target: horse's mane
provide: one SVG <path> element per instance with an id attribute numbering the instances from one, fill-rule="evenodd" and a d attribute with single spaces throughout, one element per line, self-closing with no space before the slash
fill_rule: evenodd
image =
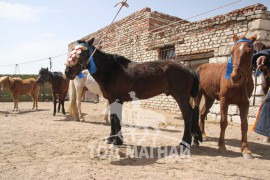
<path id="1" fill-rule="evenodd" d="M 2 82 L 8 79 L 10 77 L 6 76 L 2 76 L 4 77 L 0 77 L 0 82 Z"/>
<path id="2" fill-rule="evenodd" d="M 129 63 L 130 63 L 134 62 L 128 59 L 123 56 L 121 56 L 117 54 L 112 54 L 104 52 L 101 50 L 97 49 L 97 53 L 98 52 L 105 58 L 112 60 L 121 65 L 124 67 L 127 67 Z M 86 44 L 88 43 L 84 40 L 78 40 L 77 43 L 79 44 L 83 43 Z M 95 48 L 97 47 L 92 46 Z"/>
<path id="3" fill-rule="evenodd" d="M 122 56 L 115 54 L 111 54 L 103 52 L 102 53 L 106 54 L 107 58 L 109 57 L 109 58 L 113 60 L 117 63 L 123 66 L 124 67 L 128 67 L 129 64 L 133 62 L 132 61 L 128 59 L 123 56 Z"/>
<path id="4" fill-rule="evenodd" d="M 46 73 L 51 74 L 53 79 L 56 78 L 57 79 L 62 77 L 63 75 L 63 73 L 59 71 L 52 72 L 50 71 L 46 68 L 41 68 L 39 72 L 39 74 Z"/>
<path id="5" fill-rule="evenodd" d="M 0 78 L 0 82 L 2 82 L 8 80 L 10 78 L 11 78 L 16 81 L 22 81 L 22 78 L 20 77 L 14 77 L 4 76 Z"/>
<path id="6" fill-rule="evenodd" d="M 12 77 L 13 80 L 17 80 L 21 81 L 23 79 L 20 77 Z"/>

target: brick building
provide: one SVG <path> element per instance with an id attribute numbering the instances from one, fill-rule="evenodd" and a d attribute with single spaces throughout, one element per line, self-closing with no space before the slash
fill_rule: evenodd
<path id="1" fill-rule="evenodd" d="M 270 46 L 270 13 L 264 5 L 260 4 L 256 4 L 251 6 L 246 7 L 221 15 L 194 22 L 190 22 L 176 17 L 153 11 L 149 8 L 145 8 L 126 17 L 114 23 L 101 44 L 100 48 L 103 52 L 120 54 L 136 62 L 153 61 L 163 59 L 174 59 L 190 65 L 196 67 L 201 64 L 206 63 L 224 62 L 229 58 L 231 48 L 233 44 L 232 38 L 234 33 L 239 36 L 244 35 L 248 37 L 257 34 L 258 40 Z M 141 104 L 147 107 L 164 109 L 173 113 L 181 113 L 175 100 L 170 96 L 160 95 L 147 100 L 143 100 Z M 255 116 L 262 97 L 261 87 L 258 85 L 256 95 L 256 105 L 250 107 L 249 118 L 253 120 Z M 229 116 L 229 120 L 236 121 L 240 120 L 237 107 L 231 105 L 228 112 Z M 209 116 L 216 119 L 220 119 L 219 110 L 219 105 L 216 101 L 210 111 Z M 105 27 L 81 39 L 87 40 L 93 37 L 98 41 L 107 27 Z M 72 47 L 72 42 L 68 48 Z"/>

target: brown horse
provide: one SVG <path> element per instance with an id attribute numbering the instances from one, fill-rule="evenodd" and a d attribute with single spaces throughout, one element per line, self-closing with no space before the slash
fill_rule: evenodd
<path id="1" fill-rule="evenodd" d="M 0 78 L 0 82 L 2 83 L 2 91 L 7 91 L 5 90 L 10 89 L 11 93 L 12 93 L 14 102 L 14 106 L 13 111 L 17 111 L 19 110 L 18 106 L 19 98 L 21 95 L 31 95 L 33 100 L 33 105 L 32 109 L 35 109 L 35 111 L 38 107 L 38 97 L 40 88 L 36 82 L 34 78 L 23 79 L 19 78 L 14 78 L 6 76 Z"/>
<path id="2" fill-rule="evenodd" d="M 227 63 L 217 63 L 203 64 L 196 69 L 200 79 L 200 89 L 198 97 L 195 101 L 196 106 L 200 103 L 201 97 L 204 96 L 205 102 L 201 110 L 200 115 L 200 127 L 204 137 L 206 136 L 204 128 L 204 122 L 207 115 L 215 100 L 220 100 L 220 107 L 221 119 L 220 124 L 221 130 L 218 144 L 220 149 L 226 149 L 225 144 L 225 130 L 228 123 L 227 118 L 228 106 L 231 104 L 235 104 L 239 107 L 241 120 L 242 140 L 241 148 L 244 157 L 248 158 L 252 157 L 251 153 L 248 147 L 247 139 L 247 135 L 248 125 L 247 118 L 249 107 L 249 98 L 252 94 L 254 86 L 252 76 L 252 69 L 253 43 L 256 40 L 257 36 L 255 35 L 248 39 L 244 38 L 239 39 L 235 34 L 232 39 L 235 43 L 232 49 L 231 54 L 231 63 L 232 71 L 229 75 L 229 79 L 225 78 Z"/>
<path id="3" fill-rule="evenodd" d="M 62 106 L 62 113 L 64 116 L 66 115 L 64 106 L 64 102 L 68 91 L 69 86 L 69 82 L 70 80 L 64 75 L 60 72 L 51 72 L 47 69 L 49 68 L 41 68 L 39 72 L 39 75 L 36 81 L 37 83 L 37 84 L 41 85 L 47 82 L 51 83 L 51 87 L 53 95 L 53 101 L 54 105 L 53 116 L 57 115 L 56 114 L 57 94 L 59 98 L 59 102 L 58 111 L 59 113 L 60 107 L 60 103 Z"/>
<path id="4" fill-rule="evenodd" d="M 201 133 L 198 124 L 198 107 L 193 109 L 189 103 L 190 96 L 194 97 L 198 94 L 199 81 L 196 73 L 182 64 L 174 61 L 156 61 L 140 63 L 133 62 L 121 56 L 109 54 L 99 51 L 98 49 L 89 62 L 89 58 L 95 48 L 92 44 L 94 40 L 94 38 L 87 42 L 83 41 L 78 41 L 76 46 L 67 62 L 65 72 L 68 78 L 73 79 L 84 69 L 88 69 L 97 83 L 98 83 L 103 94 L 104 98 L 108 99 L 110 104 L 115 103 L 123 104 L 123 102 L 132 101 L 129 92 L 135 91 L 137 99 L 146 99 L 164 93 L 167 95 L 172 95 L 177 102 L 181 110 L 185 124 L 184 134 L 181 145 L 187 146 L 191 143 L 192 135 L 193 134 L 202 141 Z M 110 111 L 111 133 L 107 143 L 111 143 L 115 145 L 121 145 L 123 142 L 121 132 L 121 118 L 122 106 L 119 106 L 118 112 L 120 112 L 120 116 L 119 118 L 115 112 L 114 106 L 110 106 Z"/>

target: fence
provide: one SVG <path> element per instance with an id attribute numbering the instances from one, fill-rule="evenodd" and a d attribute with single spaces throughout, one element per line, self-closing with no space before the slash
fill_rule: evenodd
<path id="1" fill-rule="evenodd" d="M 39 101 L 52 101 L 52 97 L 51 86 L 49 83 L 44 83 L 46 84 L 41 85 L 39 96 Z M 5 92 L 0 91 L 0 102 L 12 102 L 13 100 L 13 98 L 11 93 L 9 90 Z M 31 78 L 35 78 L 35 79 L 39 76 L 35 74 L 27 74 L 19 75 L 15 75 L 3 74 L 5 75 L 0 75 L 0 77 L 5 76 L 15 77 L 19 77 L 23 79 Z M 31 95 L 24 95 L 20 97 L 20 101 L 32 101 L 32 99 Z"/>

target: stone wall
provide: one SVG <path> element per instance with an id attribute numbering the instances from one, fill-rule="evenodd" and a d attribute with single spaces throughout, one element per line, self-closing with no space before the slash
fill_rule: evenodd
<path id="1" fill-rule="evenodd" d="M 101 44 L 100 50 L 110 53 L 116 53 L 124 56 L 132 60 L 140 62 L 157 60 L 159 56 L 159 49 L 163 47 L 174 45 L 176 52 L 176 59 L 188 64 L 196 61 L 213 63 L 226 61 L 230 55 L 231 48 L 233 44 L 232 38 L 234 34 L 249 37 L 257 33 L 258 40 L 270 46 L 270 13 L 264 5 L 257 4 L 240 9 L 236 10 L 226 14 L 217 16 L 194 22 L 189 22 L 178 18 L 154 11 L 152 13 L 150 8 L 146 8 L 131 15 L 113 24 L 106 37 Z M 142 101 L 142 105 L 147 107 L 164 109 L 173 113 L 181 113 L 174 99 L 170 96 L 161 95 L 153 98 Z M 251 120 L 254 120 L 257 110 L 262 98 L 261 88 L 258 84 L 256 95 L 256 105 L 250 108 L 249 116 Z M 229 120 L 235 121 L 239 121 L 238 108 L 232 105 L 229 109 Z M 209 113 L 209 117 L 216 119 L 220 119 L 219 110 L 219 105 L 216 101 Z M 82 39 L 89 39 L 95 36 L 96 40 L 97 43 L 107 27 L 100 30 L 85 37 Z M 259 84 L 262 82 L 259 77 Z M 71 42 L 70 47 L 73 46 Z"/>

